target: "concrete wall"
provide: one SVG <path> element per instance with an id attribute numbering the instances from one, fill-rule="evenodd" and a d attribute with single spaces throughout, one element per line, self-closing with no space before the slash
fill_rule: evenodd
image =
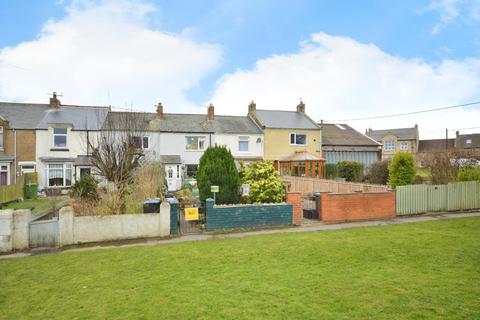
<path id="1" fill-rule="evenodd" d="M 30 215 L 30 210 L 15 210 L 10 209 L 8 210 L 0 210 L 0 252 L 9 252 L 13 250 L 20 250 L 28 248 L 29 242 L 29 224 L 31 213 Z"/>
<path id="2" fill-rule="evenodd" d="M 264 227 L 269 226 L 277 226 L 292 225 L 293 221 L 293 205 L 284 203 L 282 204 L 269 204 L 247 205 L 222 205 L 218 206 L 213 204 L 213 199 L 206 199 L 206 228 L 208 231 L 215 230 L 220 230 L 244 228 Z"/>
<path id="3" fill-rule="evenodd" d="M 265 141 L 264 148 L 264 160 L 279 160 L 291 154 L 296 151 L 307 151 L 317 156 L 321 156 L 321 129 L 312 130 L 286 129 L 276 129 L 266 128 L 264 131 L 264 137 Z M 290 133 L 307 133 L 307 145 L 290 145 Z"/>
<path id="4" fill-rule="evenodd" d="M 59 245 L 62 246 L 73 244 L 119 240 L 130 239 L 156 237 L 165 237 L 170 235 L 170 205 L 165 202 L 161 204 L 160 213 L 152 214 L 133 214 L 102 216 L 87 216 L 75 217 L 71 208 L 67 207 L 60 210 L 59 221 Z"/>
<path id="5" fill-rule="evenodd" d="M 349 193 L 322 193 L 317 201 L 317 210 L 319 213 L 319 217 L 322 221 L 327 222 L 357 221 L 362 220 L 385 219 L 390 219 L 395 217 L 395 192 L 377 192 L 365 193 L 361 192 Z"/>

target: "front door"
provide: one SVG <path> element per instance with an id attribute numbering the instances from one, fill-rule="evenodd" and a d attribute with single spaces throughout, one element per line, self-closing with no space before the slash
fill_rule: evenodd
<path id="1" fill-rule="evenodd" d="M 9 183 L 9 164 L 0 164 L 0 185 L 8 185 Z"/>
<path id="2" fill-rule="evenodd" d="M 168 191 L 176 191 L 180 189 L 181 187 L 181 166 L 179 165 L 170 164 L 165 166 L 166 176 Z"/>

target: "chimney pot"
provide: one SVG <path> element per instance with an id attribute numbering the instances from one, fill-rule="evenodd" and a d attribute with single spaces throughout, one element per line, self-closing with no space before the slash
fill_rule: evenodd
<path id="1" fill-rule="evenodd" d="M 303 101 L 301 100 L 299 104 L 297 106 L 297 112 L 305 113 L 305 105 Z"/>
<path id="2" fill-rule="evenodd" d="M 163 106 L 161 102 L 160 101 L 157 105 L 156 114 L 156 118 L 159 119 L 163 119 L 164 115 L 163 110 Z"/>
<path id="3" fill-rule="evenodd" d="M 60 107 L 61 103 L 61 102 L 57 97 L 57 93 L 55 92 L 53 92 L 53 96 L 50 98 L 49 102 L 51 107 L 57 108 Z"/>
<path id="4" fill-rule="evenodd" d="M 208 107 L 207 114 L 207 119 L 210 120 L 214 120 L 214 106 L 211 102 Z"/>
<path id="5" fill-rule="evenodd" d="M 254 113 L 256 110 L 256 103 L 252 100 L 248 106 L 248 113 Z"/>

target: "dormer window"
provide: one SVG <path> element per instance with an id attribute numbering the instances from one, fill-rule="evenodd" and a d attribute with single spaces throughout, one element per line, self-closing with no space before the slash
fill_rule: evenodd
<path id="1" fill-rule="evenodd" d="M 53 142 L 54 148 L 63 148 L 61 149 L 67 148 L 67 128 L 54 128 L 53 131 Z"/>

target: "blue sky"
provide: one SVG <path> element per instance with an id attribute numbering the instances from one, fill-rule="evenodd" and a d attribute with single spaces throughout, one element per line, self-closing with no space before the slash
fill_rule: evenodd
<path id="1" fill-rule="evenodd" d="M 144 6 L 149 8 L 134 17 L 123 18 L 122 22 L 137 26 L 192 43 L 192 51 L 185 56 L 183 66 L 188 65 L 188 55 L 194 55 L 199 61 L 192 66 L 194 76 L 190 80 L 188 71 L 179 66 L 184 74 L 176 86 L 162 91 L 163 96 L 171 95 L 170 100 L 181 105 L 180 110 L 189 111 L 210 101 L 228 104 L 236 104 L 223 97 L 231 92 L 233 84 L 248 76 L 252 81 L 269 78 L 268 71 L 258 70 L 258 62 L 264 61 L 269 66 L 276 62 L 275 56 L 287 60 L 291 57 L 298 65 L 297 70 L 304 70 L 301 60 L 304 46 L 323 50 L 329 41 L 337 42 L 329 50 L 342 53 L 349 45 L 340 41 L 346 39 L 363 48 L 358 54 L 370 55 L 368 45 L 374 45 L 391 62 L 378 68 L 390 70 L 389 63 L 426 64 L 431 70 L 432 77 L 440 73 L 451 78 L 437 80 L 446 86 L 461 77 L 462 70 L 474 70 L 471 75 L 476 81 L 479 76 L 476 63 L 469 64 L 471 59 L 477 60 L 480 55 L 480 2 L 447 0 L 435 1 L 257 1 L 122 1 L 118 2 L 106 1 L 52 1 L 0 0 L 0 50 L 10 47 L 17 50 L 3 57 L 4 71 L 0 76 L 16 72 L 11 77 L 20 79 L 27 73 L 37 73 L 36 78 L 44 69 L 55 68 L 53 59 L 33 68 L 34 52 L 28 60 L 21 51 L 20 44 L 34 42 L 42 37 L 42 29 L 48 21 L 60 22 L 77 16 L 89 25 L 96 24 L 93 17 L 79 14 L 86 8 L 93 10 L 104 3 L 109 3 L 109 10 L 118 5 L 121 9 Z M 467 102 L 480 97 L 469 91 L 438 97 L 431 93 L 429 98 L 405 95 L 410 107 L 433 107 Z M 115 89 L 103 84 L 102 90 L 108 90 L 108 103 L 129 105 L 142 110 L 150 110 L 155 102 L 150 94 L 148 102 L 142 101 L 137 92 L 115 99 Z M 344 114 L 326 117 L 341 119 L 380 113 L 387 114 L 395 109 L 389 107 L 366 109 L 333 99 L 323 103 L 339 103 L 338 108 L 344 108 Z M 12 95 L 0 86 L 0 99 L 5 100 L 45 100 L 45 96 Z M 279 100 L 261 96 L 257 91 L 252 98 L 235 93 L 242 101 L 242 105 L 258 96 L 270 107 L 276 107 Z M 298 94 L 283 98 L 290 107 L 296 102 L 290 97 L 317 97 L 310 91 L 301 89 Z M 322 101 L 307 101 L 307 107 L 312 102 L 316 109 L 315 118 L 323 118 Z M 210 62 L 200 62 L 195 45 L 206 56 L 215 56 Z M 80 103 L 105 104 L 105 98 L 89 102 L 79 97 Z M 333 39 L 312 40 L 314 34 L 326 34 Z M 411 118 L 397 124 L 406 126 L 419 119 Z M 381 96 L 379 105 L 389 101 L 389 96 Z M 63 89 L 62 88 L 41 88 L 45 92 Z M 72 90 L 65 90 L 65 96 L 74 97 Z M 133 40 L 126 37 L 122 40 L 126 46 Z M 378 121 L 359 125 L 379 126 Z M 355 69 L 355 55 L 348 70 Z M 464 120 L 460 120 L 452 127 L 462 127 Z M 82 28 L 81 23 L 73 23 L 71 28 Z M 447 61 L 460 64 L 450 69 Z M 402 100 L 405 96 L 391 96 L 395 100 Z M 101 28 L 108 28 L 108 22 L 102 22 Z M 378 86 L 363 89 L 377 91 Z M 444 91 L 440 85 L 431 89 Z M 69 12 L 68 7 L 74 7 L 75 13 Z M 94 48 L 86 54 L 95 55 Z M 44 45 L 45 51 L 54 50 Z M 149 45 L 138 49 L 149 50 Z M 459 83 L 470 81 L 462 78 Z M 428 83 L 428 79 L 422 79 L 422 83 Z M 225 113 L 231 110 L 223 106 Z M 280 87 L 289 87 L 288 82 Z M 293 76 L 287 72 L 284 77 Z M 390 71 L 397 75 L 402 72 Z M 428 128 L 434 125 L 425 123 Z"/>

